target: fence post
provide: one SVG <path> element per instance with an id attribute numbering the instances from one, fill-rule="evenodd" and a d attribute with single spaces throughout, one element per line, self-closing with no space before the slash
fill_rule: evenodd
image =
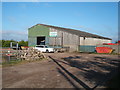
<path id="1" fill-rule="evenodd" d="M 10 62 L 10 51 L 8 51 L 8 62 Z"/>
<path id="2" fill-rule="evenodd" d="M 10 54 L 8 57 L 8 62 L 10 62 Z"/>

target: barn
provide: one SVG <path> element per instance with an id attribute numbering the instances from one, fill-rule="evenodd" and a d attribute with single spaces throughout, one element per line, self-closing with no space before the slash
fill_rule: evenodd
<path id="1" fill-rule="evenodd" d="M 36 25 L 35 25 L 28 29 L 28 45 L 33 47 L 37 45 L 47 45 L 53 47 L 69 47 L 70 49 L 70 51 L 80 51 L 80 49 L 83 50 L 79 47 L 87 46 L 85 47 L 92 47 L 98 45 L 100 45 L 104 43 L 111 43 L 111 41 L 112 39 L 105 37 L 93 34 L 86 32 L 82 32 L 84 31 L 77 30 L 66 28 L 55 26 L 43 24 L 38 24 Z"/>

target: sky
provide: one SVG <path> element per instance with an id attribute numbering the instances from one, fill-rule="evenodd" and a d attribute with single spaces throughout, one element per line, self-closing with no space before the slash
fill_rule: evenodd
<path id="1" fill-rule="evenodd" d="M 113 42 L 117 41 L 118 37 L 118 3 L 116 2 L 3 2 L 2 5 L 2 38 L 10 40 L 10 39 L 17 40 L 27 40 L 28 38 L 28 32 L 27 34 L 28 28 L 29 28 L 37 24 L 45 24 L 57 26 L 62 27 L 75 29 L 91 33 L 106 37 L 113 39 Z"/>
<path id="2" fill-rule="evenodd" d="M 119 0 L 0 0 L 3 2 L 119 2 Z"/>

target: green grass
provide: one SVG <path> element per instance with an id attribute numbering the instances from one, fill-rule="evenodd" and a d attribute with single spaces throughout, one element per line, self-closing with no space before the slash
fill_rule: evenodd
<path id="1" fill-rule="evenodd" d="M 91 52 L 73 52 L 71 53 L 75 53 L 88 54 L 95 54 L 108 55 L 120 55 L 120 54 L 116 53 L 103 53 Z"/>
<path id="2" fill-rule="evenodd" d="M 24 60 L 10 60 L 10 62 L 6 62 L 0 63 L 2 66 L 3 67 L 16 65 L 28 63 L 33 62 L 37 62 L 45 59 L 41 59 L 39 60 L 28 60 L 30 61 Z"/>
<path id="3" fill-rule="evenodd" d="M 100 53 L 94 52 L 90 54 L 101 54 L 112 55 L 120 55 L 120 54 L 116 53 Z"/>
<path id="4" fill-rule="evenodd" d="M 10 66 L 22 63 L 24 61 L 18 60 L 12 60 L 9 62 L 4 62 L 0 64 L 4 67 L 5 66 Z"/>

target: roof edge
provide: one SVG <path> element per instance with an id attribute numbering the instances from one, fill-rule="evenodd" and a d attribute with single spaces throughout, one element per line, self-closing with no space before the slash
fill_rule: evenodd
<path id="1" fill-rule="evenodd" d="M 27 29 L 29 29 L 33 28 L 33 27 L 38 25 L 46 26 L 46 27 L 60 28 L 60 29 L 65 29 L 65 30 L 74 30 L 74 31 L 78 31 L 95 36 L 93 38 L 102 38 L 103 39 L 104 38 L 104 39 L 113 40 L 111 38 L 107 38 L 107 37 L 99 36 L 100 35 L 92 34 L 92 33 L 89 33 L 84 31 L 76 30 L 76 29 L 64 28 L 65 27 L 53 26 L 53 25 L 47 25 L 47 24 L 37 24 Z M 88 36 L 85 36 L 85 37 L 88 37 Z M 78 35 L 77 33 L 76 35 Z M 70 32 L 69 32 L 70 33 Z M 89 37 L 90 37 L 90 36 Z M 95 37 L 96 36 L 96 37 Z"/>

